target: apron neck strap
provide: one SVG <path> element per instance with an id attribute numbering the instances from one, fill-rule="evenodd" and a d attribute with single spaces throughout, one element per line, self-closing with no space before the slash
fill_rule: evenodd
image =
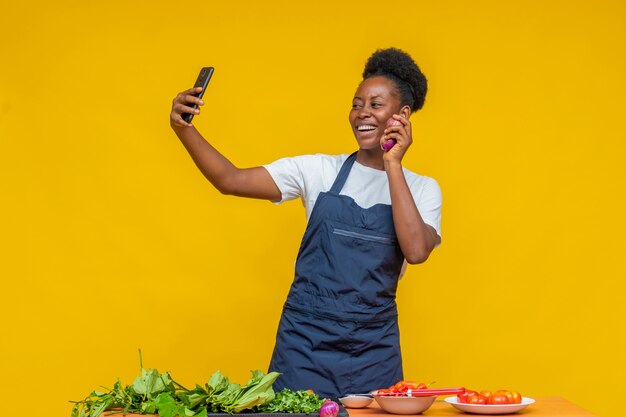
<path id="1" fill-rule="evenodd" d="M 330 193 L 335 194 L 339 194 L 345 183 L 347 179 L 352 166 L 356 160 L 357 151 L 353 152 L 344 162 L 330 190 Z"/>

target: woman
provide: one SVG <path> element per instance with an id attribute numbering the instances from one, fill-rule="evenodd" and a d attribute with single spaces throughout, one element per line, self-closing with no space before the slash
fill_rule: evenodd
<path id="1" fill-rule="evenodd" d="M 172 105 L 171 126 L 203 174 L 221 193 L 280 202 L 301 197 L 306 208 L 308 222 L 296 262 L 295 277 L 282 313 L 269 370 L 283 373 L 274 384 L 275 389 L 311 389 L 323 396 L 336 397 L 349 393 L 360 393 L 390 385 L 403 378 L 395 297 L 397 284 L 405 261 L 411 264 L 424 262 L 440 240 L 439 230 L 441 199 L 439 187 L 434 180 L 403 169 L 402 160 L 412 143 L 411 114 L 422 107 L 427 89 L 426 79 L 409 55 L 397 49 L 377 50 L 369 59 L 352 103 L 349 119 L 359 150 L 351 155 L 309 155 L 282 159 L 268 165 L 245 169 L 238 168 L 205 141 L 195 128 L 182 119 L 181 113 L 200 113 L 187 105 L 193 103 L 204 105 L 203 101 L 193 96 L 200 89 L 191 89 L 177 95 Z M 396 144 L 386 152 L 382 146 L 395 139 Z"/>

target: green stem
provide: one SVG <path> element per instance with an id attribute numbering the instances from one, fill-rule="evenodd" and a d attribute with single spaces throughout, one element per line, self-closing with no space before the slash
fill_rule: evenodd
<path id="1" fill-rule="evenodd" d="M 171 378 L 171 374 L 170 377 L 170 378 L 173 383 L 177 386 L 185 391 L 188 391 L 186 392 L 190 391 L 183 386 Z"/>

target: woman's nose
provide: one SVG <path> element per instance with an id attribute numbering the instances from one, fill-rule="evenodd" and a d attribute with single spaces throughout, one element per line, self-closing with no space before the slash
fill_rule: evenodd
<path id="1" fill-rule="evenodd" d="M 363 108 L 360 108 L 357 114 L 357 117 L 361 119 L 364 118 L 368 117 L 372 114 L 371 113 L 368 108 L 364 107 L 361 107 Z"/>

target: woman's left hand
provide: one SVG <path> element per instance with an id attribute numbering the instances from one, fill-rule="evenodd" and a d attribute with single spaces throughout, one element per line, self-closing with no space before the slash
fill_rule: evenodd
<path id="1" fill-rule="evenodd" d="M 395 113 L 392 117 L 399 122 L 393 125 L 389 125 L 385 130 L 380 142 L 381 146 L 388 140 L 395 140 L 396 143 L 390 150 L 383 153 L 383 160 L 386 162 L 400 162 L 408 149 L 412 143 L 411 123 L 408 119 Z"/>

